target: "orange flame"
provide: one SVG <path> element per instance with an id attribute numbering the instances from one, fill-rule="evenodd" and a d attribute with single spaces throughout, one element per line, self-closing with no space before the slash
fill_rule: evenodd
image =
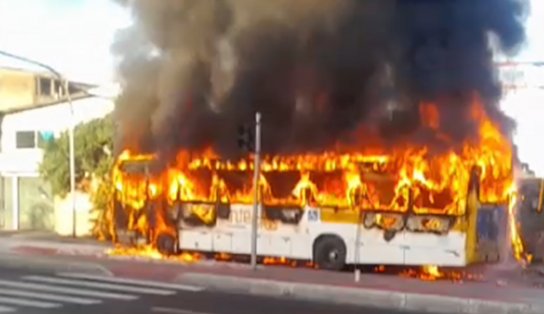
<path id="1" fill-rule="evenodd" d="M 469 116 L 479 125 L 478 136 L 466 141 L 461 148 L 438 153 L 425 146 L 406 146 L 388 150 L 384 148 L 362 149 L 343 154 L 332 151 L 316 154 L 263 156 L 258 188 L 260 201 L 269 204 L 332 206 L 349 210 L 355 207 L 404 212 L 410 203 L 417 214 L 464 215 L 468 196 L 468 186 L 476 172 L 479 185 L 479 199 L 481 203 L 509 204 L 509 214 L 512 245 L 517 259 L 523 259 L 523 245 L 517 229 L 513 209 L 515 201 L 515 186 L 513 178 L 512 145 L 503 135 L 497 126 L 486 114 L 476 97 Z M 235 203 L 252 203 L 254 195 L 251 176 L 246 174 L 254 169 L 251 158 L 238 161 L 219 160 L 212 150 L 201 152 L 180 151 L 177 157 L 177 163 L 164 172 L 151 174 L 140 171 L 131 172 L 124 168 L 131 164 L 135 167 L 155 159 L 154 155 L 143 155 L 127 151 L 120 155 L 113 170 L 117 200 L 137 211 L 143 208 L 147 198 L 155 198 L 164 193 L 169 203 L 189 201 Z M 438 130 L 440 126 L 440 113 L 434 104 L 421 104 L 420 112 L 426 127 Z M 437 230 L 439 221 L 428 220 L 428 228 Z M 385 216 L 380 218 L 384 224 L 395 224 Z M 198 217 L 211 217 L 209 213 L 201 212 Z M 295 182 L 284 179 L 294 174 Z M 279 182 L 276 173 L 285 173 Z M 229 174 L 236 176 L 236 180 L 229 180 Z M 289 186 L 289 192 L 282 191 L 285 186 Z"/>
<path id="2" fill-rule="evenodd" d="M 423 266 L 422 273 L 422 279 L 427 280 L 435 280 L 440 278 L 444 276 L 444 274 L 443 273 L 439 271 L 438 267 L 434 265 L 425 265 L 427 266 Z"/>

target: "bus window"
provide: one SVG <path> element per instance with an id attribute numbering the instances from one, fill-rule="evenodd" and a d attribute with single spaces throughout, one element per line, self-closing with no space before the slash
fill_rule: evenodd
<path id="1" fill-rule="evenodd" d="M 296 208 L 292 207 L 290 208 L 286 208 L 283 206 L 269 206 L 263 205 L 264 218 L 271 220 L 278 220 L 283 223 L 290 224 L 298 224 L 303 216 L 303 208 Z"/>
<path id="2" fill-rule="evenodd" d="M 201 203 L 192 203 L 190 204 L 183 204 L 181 210 L 181 218 L 184 223 L 190 226 L 206 226 L 210 227 L 215 225 L 217 220 L 217 212 L 215 204 Z"/>

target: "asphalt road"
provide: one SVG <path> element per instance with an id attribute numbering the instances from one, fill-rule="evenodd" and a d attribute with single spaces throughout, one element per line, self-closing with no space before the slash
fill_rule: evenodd
<path id="1" fill-rule="evenodd" d="M 72 273 L 53 273 L 36 269 L 35 271 L 18 271 L 0 267 L 0 313 L 21 313 L 25 314 L 44 313 L 88 314 L 105 313 L 125 313 L 138 314 L 142 313 L 173 314 L 299 314 L 351 313 L 366 314 L 397 314 L 396 312 L 345 306 L 308 302 L 205 291 L 198 287 L 181 285 L 170 283 L 145 281 L 123 278 L 101 277 Z"/>

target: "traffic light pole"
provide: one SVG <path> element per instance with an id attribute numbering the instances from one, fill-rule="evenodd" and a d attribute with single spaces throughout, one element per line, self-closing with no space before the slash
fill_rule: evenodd
<path id="1" fill-rule="evenodd" d="M 359 266 L 360 260 L 360 238 L 362 218 L 360 206 L 359 205 L 356 207 L 357 211 L 357 224 L 355 242 L 355 263 L 354 276 L 354 280 L 357 284 L 360 280 L 361 271 Z"/>
<path id="2" fill-rule="evenodd" d="M 253 270 L 257 270 L 257 245 L 259 210 L 259 188 L 260 166 L 261 140 L 261 115 L 258 111 L 255 116 L 255 141 L 254 164 L 254 203 L 252 219 L 252 226 L 251 249 L 251 266 Z"/>

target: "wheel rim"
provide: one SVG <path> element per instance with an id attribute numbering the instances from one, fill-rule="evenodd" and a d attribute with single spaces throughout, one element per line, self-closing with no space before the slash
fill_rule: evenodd
<path id="1" fill-rule="evenodd" d="M 329 262 L 334 262 L 338 261 L 340 253 L 337 249 L 332 249 L 328 254 L 328 258 Z"/>

